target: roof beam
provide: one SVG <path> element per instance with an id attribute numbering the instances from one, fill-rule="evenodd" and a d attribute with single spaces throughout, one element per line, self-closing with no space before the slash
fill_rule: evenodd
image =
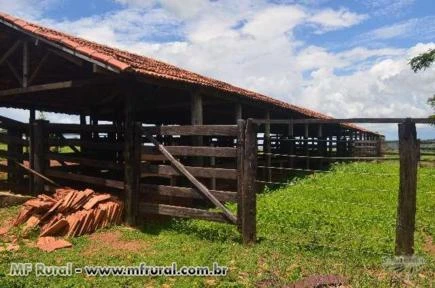
<path id="1" fill-rule="evenodd" d="M 74 80 L 59 82 L 43 84 L 26 87 L 9 89 L 0 91 L 0 97 L 16 95 L 47 91 L 63 89 L 80 87 L 92 84 L 98 84 L 105 83 L 101 80 L 107 81 L 107 79 L 103 79 L 99 80 L 92 79 L 90 80 Z"/>

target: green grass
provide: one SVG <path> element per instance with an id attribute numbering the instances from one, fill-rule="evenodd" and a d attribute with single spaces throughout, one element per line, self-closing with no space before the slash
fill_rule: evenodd
<path id="1" fill-rule="evenodd" d="M 123 240 L 133 242 L 139 245 L 135 251 L 111 248 L 108 243 L 92 243 L 89 236 L 72 239 L 74 248 L 45 253 L 25 245 L 24 239 L 20 239 L 21 249 L 16 252 L 0 253 L 0 274 L 8 275 L 10 262 L 43 262 L 47 264 L 61 264 L 72 261 L 75 266 L 93 265 L 134 265 L 143 262 L 152 265 L 170 265 L 174 260 L 180 265 L 211 265 L 214 261 L 229 267 L 229 276 L 221 278 L 177 278 L 173 277 L 135 278 L 86 278 L 82 276 L 67 278 L 37 278 L 33 276 L 24 278 L 0 277 L 0 287 L 190 287 L 254 287 L 261 282 L 277 286 L 290 284 L 294 281 L 313 274 L 339 274 L 348 278 L 352 287 L 391 287 L 392 283 L 398 283 L 396 287 L 401 287 L 399 279 L 405 274 L 387 270 L 382 267 L 384 258 L 392 255 L 394 250 L 395 224 L 398 182 L 398 161 L 379 164 L 373 163 L 356 163 L 336 166 L 333 173 L 317 174 L 294 182 L 289 186 L 277 189 L 268 189 L 258 197 L 258 233 L 259 243 L 251 247 L 241 246 L 239 235 L 234 227 L 223 224 L 192 220 L 175 220 L 165 225 L 146 225 L 140 231 L 119 226 L 102 232 L 121 233 Z M 435 276 L 435 258 L 427 252 L 427 239 L 435 240 L 435 168 L 420 168 L 419 173 L 417 208 L 416 254 L 424 258 L 426 263 L 419 272 L 409 276 L 409 281 L 421 287 L 432 287 Z M 0 209 L 1 219 L 16 213 L 16 208 Z M 90 255 L 87 251 L 96 245 L 107 248 Z"/>

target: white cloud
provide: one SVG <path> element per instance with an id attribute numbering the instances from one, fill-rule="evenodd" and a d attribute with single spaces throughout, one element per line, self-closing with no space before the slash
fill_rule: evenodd
<path id="1" fill-rule="evenodd" d="M 336 10 L 330 9 L 326 9 L 319 11 L 313 15 L 309 18 L 309 22 L 316 24 L 320 27 L 317 33 L 321 33 L 334 30 L 352 26 L 358 24 L 364 20 L 368 18 L 368 16 L 364 14 L 358 14 L 350 11 L 346 9 L 342 8 L 343 9 Z"/>
<path id="2" fill-rule="evenodd" d="M 44 11 L 48 10 L 60 0 L 41 0 L 37 1 L 27 0 L 0 0 L 0 7 L 1 11 L 8 13 L 12 15 L 29 19 L 35 19 L 40 17 Z"/>
<path id="3" fill-rule="evenodd" d="M 306 15 L 306 13 L 300 8 L 296 6 L 276 6 L 257 13 L 249 20 L 242 30 L 245 33 L 262 39 L 273 38 L 281 36 L 285 33 L 292 30 L 296 25 L 301 24 Z"/>
<path id="4" fill-rule="evenodd" d="M 207 4 L 208 0 L 185 0 L 181 1 L 177 0 L 115 0 L 115 2 L 135 8 L 151 8 L 156 6 L 160 6 L 176 16 L 182 18 L 189 18 L 194 16 Z"/>
<path id="5" fill-rule="evenodd" d="M 434 43 L 421 43 L 407 49 L 388 47 L 377 49 L 370 49 L 362 45 L 336 53 L 318 45 L 308 45 L 296 39 L 293 30 L 300 25 L 315 25 L 318 33 L 359 24 L 366 16 L 343 9 L 310 11 L 307 7 L 298 5 L 274 5 L 262 0 L 243 0 L 239 1 L 225 0 L 200 3 L 193 8 L 163 1 L 116 0 L 128 6 L 118 11 L 72 21 L 57 21 L 42 19 L 43 23 L 89 39 L 167 61 L 184 68 L 280 99 L 338 117 L 380 117 L 427 116 L 431 111 L 425 100 L 435 92 L 434 68 L 414 75 L 407 63 L 409 58 L 434 47 Z M 176 11 L 185 8 L 190 11 Z"/>

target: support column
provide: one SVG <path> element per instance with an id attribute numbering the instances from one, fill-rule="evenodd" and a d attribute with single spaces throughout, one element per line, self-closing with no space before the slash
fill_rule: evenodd
<path id="1" fill-rule="evenodd" d="M 124 130 L 124 161 L 125 159 L 124 173 L 125 177 L 124 182 L 125 203 L 126 213 L 126 221 L 128 225 L 135 225 L 138 209 L 140 182 L 140 169 L 141 143 L 141 123 L 135 122 L 136 108 L 134 95 L 131 93 L 127 95 L 124 110 L 125 115 Z"/>
<path id="2" fill-rule="evenodd" d="M 294 168 L 294 159 L 296 158 L 292 157 L 295 155 L 295 151 L 294 146 L 295 148 L 294 135 L 294 124 L 292 120 L 290 120 L 288 127 L 288 136 L 289 150 L 289 154 L 293 156 L 290 156 L 289 159 L 289 168 Z"/>
<path id="3" fill-rule="evenodd" d="M 35 109 L 30 109 L 29 112 L 29 126 L 28 135 L 29 147 L 28 151 L 29 159 L 29 167 L 34 170 L 34 143 L 33 128 L 33 124 L 35 120 Z M 29 178 L 28 176 L 29 181 L 28 186 L 29 184 L 29 194 L 32 195 L 34 191 L 34 175 L 31 173 L 29 173 Z"/>
<path id="4" fill-rule="evenodd" d="M 44 175 L 45 169 L 49 167 L 49 163 L 46 159 L 46 154 L 48 151 L 48 136 L 49 136 L 47 131 L 46 126 L 49 122 L 45 120 L 35 120 L 32 125 L 33 129 L 34 143 L 34 170 L 39 173 Z M 36 194 L 44 193 L 44 180 L 39 177 L 34 177 L 34 189 L 33 194 L 38 195 Z"/>
<path id="5" fill-rule="evenodd" d="M 304 144 L 305 156 L 308 156 L 309 156 L 308 146 L 309 130 L 309 124 L 305 124 L 304 127 L 304 140 L 305 138 Z M 310 159 L 307 157 L 306 160 L 306 169 L 310 169 Z"/>
<path id="6" fill-rule="evenodd" d="M 22 87 L 26 88 L 28 85 L 29 64 L 29 59 L 28 50 L 29 52 L 28 46 L 28 42 L 25 41 L 23 44 L 23 70 L 22 68 L 23 73 L 22 78 L 23 76 L 22 83 Z"/>
<path id="7" fill-rule="evenodd" d="M 242 105 L 240 104 L 236 104 L 235 111 L 235 119 L 237 124 L 238 122 L 238 120 L 243 119 L 243 114 Z"/>
<path id="8" fill-rule="evenodd" d="M 272 158 L 270 154 L 271 154 L 271 135 L 270 114 L 270 110 L 266 111 L 265 116 L 266 124 L 265 122 L 264 141 L 263 139 L 264 147 L 263 145 L 266 155 L 265 160 L 266 158 L 266 181 L 272 182 L 272 171 L 270 167 L 272 166 L 271 160 Z"/>
<path id="9" fill-rule="evenodd" d="M 200 92 L 196 91 L 192 93 L 191 98 L 191 125 L 203 125 L 203 107 L 202 96 Z M 203 146 L 203 137 L 201 136 L 193 136 L 192 139 L 192 145 L 195 146 Z M 196 157 L 192 159 L 192 164 L 195 166 L 203 166 L 204 162 L 202 157 Z"/>
<path id="10" fill-rule="evenodd" d="M 325 143 L 323 137 L 323 128 L 322 124 L 318 124 L 318 136 L 317 134 L 318 142 L 318 155 L 320 156 L 324 156 L 324 145 Z M 320 159 L 319 163 L 319 167 L 317 167 L 317 169 L 321 169 L 323 165 L 323 159 Z"/>
<path id="11" fill-rule="evenodd" d="M 7 131 L 7 134 L 9 138 L 9 142 L 7 146 L 7 155 L 8 157 L 7 162 L 7 166 L 8 174 L 7 172 L 8 181 L 8 185 L 13 192 L 17 192 L 19 186 L 22 181 L 23 174 L 21 172 L 21 168 L 14 162 L 16 161 L 20 162 L 22 157 L 23 149 L 23 145 L 18 141 L 22 138 L 22 134 L 17 128 L 13 128 L 9 127 Z"/>

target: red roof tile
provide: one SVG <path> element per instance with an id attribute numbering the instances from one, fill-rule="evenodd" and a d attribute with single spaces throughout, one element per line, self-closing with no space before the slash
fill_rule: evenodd
<path id="1" fill-rule="evenodd" d="M 232 93 L 258 101 L 298 112 L 309 117 L 324 119 L 331 119 L 331 117 L 321 113 L 284 102 L 264 95 L 241 88 L 182 69 L 172 65 L 143 56 L 141 56 L 86 40 L 19 19 L 4 13 L 0 13 L 0 21 L 6 22 L 25 32 L 66 47 L 88 57 L 118 70 L 135 73 L 147 77 L 162 79 L 173 80 L 216 89 L 225 93 Z M 351 124 L 346 124 L 346 126 L 356 129 L 373 133 L 373 132 Z"/>

